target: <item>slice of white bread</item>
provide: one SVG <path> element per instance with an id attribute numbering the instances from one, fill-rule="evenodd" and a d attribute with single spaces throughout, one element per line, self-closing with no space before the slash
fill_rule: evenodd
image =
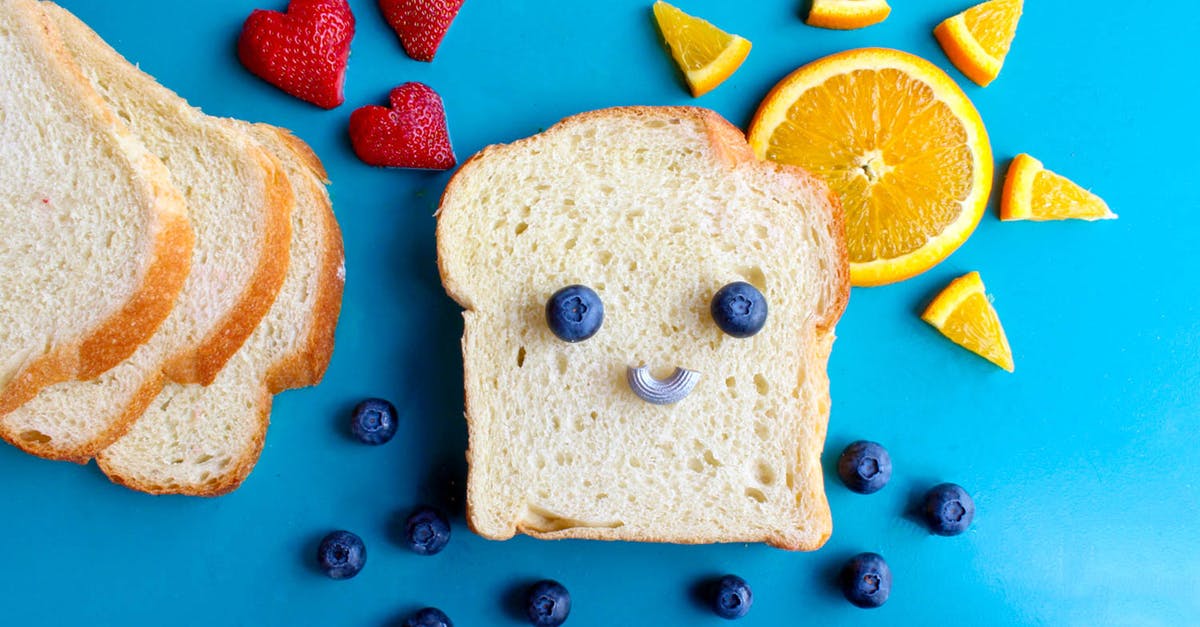
<path id="1" fill-rule="evenodd" d="M 84 74 L 110 106 L 169 168 L 174 185 L 185 194 L 196 239 L 191 271 L 171 313 L 156 333 L 123 362 L 91 381 L 64 382 L 45 388 L 36 396 L 0 418 L 0 436 L 30 453 L 51 458 L 84 462 L 123 434 L 167 381 L 209 383 L 253 331 L 274 300 L 286 272 L 290 234 L 291 188 L 279 162 L 250 137 L 232 128 L 228 122 L 206 116 L 128 62 L 78 19 L 57 5 L 43 3 L 43 9 L 61 33 L 66 47 Z"/>
<path id="2" fill-rule="evenodd" d="M 0 4 L 0 196 L 0 408 L 11 407 L 55 382 L 95 377 L 124 360 L 158 328 L 168 314 L 188 274 L 193 238 L 182 196 L 172 187 L 167 169 L 125 127 L 83 77 L 64 49 L 56 30 L 33 0 L 6 0 Z"/>
<path id="3" fill-rule="evenodd" d="M 820 547 L 832 532 L 820 461 L 829 410 L 827 358 L 850 288 L 840 204 L 821 182 L 800 169 L 755 160 L 741 132 L 713 112 L 697 108 L 635 107 L 581 113 L 530 139 L 485 149 L 458 171 L 442 197 L 437 230 L 439 265 L 447 292 L 465 309 L 463 347 L 469 444 L 468 523 L 479 535 L 500 540 L 521 532 L 538 537 L 698 543 L 760 541 L 796 551 Z M 558 340 L 546 326 L 545 303 L 556 290 L 572 284 L 590 285 L 603 300 L 604 320 L 598 335 L 574 345 Z M 710 317 L 710 299 L 724 284 L 745 280 L 762 290 L 770 313 L 763 331 L 745 340 L 726 336 Z M 646 364 L 661 378 L 678 366 L 702 373 L 691 395 L 674 405 L 652 405 L 633 394 L 626 380 L 627 368 Z"/>
<path id="4" fill-rule="evenodd" d="M 244 127 L 275 153 L 287 169 L 297 200 L 292 216 L 291 262 L 277 300 L 254 333 L 209 386 L 168 384 L 128 433 L 97 456 L 99 467 L 115 482 L 143 492 L 214 496 L 234 490 L 249 475 L 261 452 L 270 415 L 272 395 L 286 389 L 317 384 L 322 377 L 330 359 L 344 281 L 343 249 L 340 232 L 324 186 L 326 176 L 318 159 L 306 145 L 283 130 L 263 125 Z"/>

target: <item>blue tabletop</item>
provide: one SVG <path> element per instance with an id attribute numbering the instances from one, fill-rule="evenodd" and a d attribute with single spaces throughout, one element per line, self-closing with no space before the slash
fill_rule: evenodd
<path id="1" fill-rule="evenodd" d="M 287 126 L 313 145 L 331 172 L 333 201 L 345 235 L 348 278 L 333 362 L 321 386 L 279 396 L 261 462 L 240 491 L 218 499 L 146 496 L 109 484 L 95 468 L 48 462 L 0 447 L 0 534 L 6 566 L 0 575 L 4 624 L 389 625 L 425 604 L 443 608 L 459 626 L 520 625 L 519 592 L 533 579 L 562 580 L 575 597 L 569 626 L 725 624 L 691 598 L 695 583 L 713 575 L 736 572 L 752 584 L 756 603 L 742 625 L 933 624 L 1161 625 L 1200 622 L 1200 498 L 1194 454 L 1200 417 L 1200 307 L 1197 303 L 1200 190 L 1194 170 L 1196 86 L 1192 64 L 1200 23 L 1192 2 L 1153 2 L 1154 16 L 1137 17 L 1136 3 L 1030 2 L 1000 78 L 983 90 L 954 70 L 930 34 L 935 23 L 969 5 L 969 0 L 898 2 L 884 24 L 853 32 L 824 31 L 802 24 L 806 2 L 681 0 L 676 4 L 754 42 L 747 63 L 726 83 L 703 98 L 691 99 L 658 39 L 647 0 L 467 2 L 432 64 L 408 60 L 371 0 L 351 0 L 358 19 L 343 107 L 329 112 L 290 98 L 246 72 L 236 60 L 233 42 L 252 8 L 282 9 L 284 0 L 61 0 L 126 56 L 206 112 Z M 433 211 L 449 174 L 373 169 L 356 161 L 345 136 L 348 117 L 357 106 L 385 103 L 390 87 L 423 80 L 442 94 L 459 161 L 487 144 L 523 138 L 573 113 L 616 104 L 696 104 L 713 108 L 743 128 L 773 83 L 798 66 L 826 54 L 860 46 L 890 46 L 922 55 L 948 71 L 976 103 L 990 132 L 1000 177 L 1010 157 L 1024 151 L 1098 192 L 1121 217 L 1113 223 L 999 223 L 993 206 L 969 242 L 939 267 L 902 285 L 854 290 L 830 363 L 833 408 L 824 460 L 828 469 L 846 443 L 863 437 L 885 443 L 895 463 L 892 483 L 872 497 L 853 494 L 826 472 L 835 530 L 825 549 L 802 555 L 757 545 L 683 546 L 519 539 L 495 543 L 472 535 L 462 521 L 464 453 L 459 310 L 441 290 L 435 263 Z M 980 270 L 1011 339 L 1018 370 L 1010 375 L 945 340 L 917 315 L 946 281 L 968 270 Z M 942 480 L 960 483 L 973 493 L 979 511 L 971 531 L 954 539 L 932 536 L 907 513 L 922 490 Z M 895 574 L 891 601 L 870 613 L 847 604 L 831 581 L 845 558 L 862 550 L 883 553 Z M 397 542 L 396 521 L 420 502 L 451 509 L 454 540 L 442 554 L 421 558 Z M 356 531 L 368 543 L 368 566 L 355 580 L 332 581 L 316 571 L 314 553 L 320 537 L 336 527 Z M 390 398 L 402 414 L 397 438 L 382 448 L 359 445 L 346 434 L 349 409 L 366 395 Z"/>

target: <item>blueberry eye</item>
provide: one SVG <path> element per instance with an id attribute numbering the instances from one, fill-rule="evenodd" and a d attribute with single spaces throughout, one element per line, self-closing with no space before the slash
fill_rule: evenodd
<path id="1" fill-rule="evenodd" d="M 546 317 L 549 328 L 559 339 L 572 343 L 587 340 L 598 332 L 603 322 L 604 312 L 603 305 L 597 293 L 588 287 L 580 285 L 573 285 L 562 289 L 553 294 L 546 305 Z"/>
<path id="2" fill-rule="evenodd" d="M 759 332 L 765 324 L 768 312 L 767 300 L 758 289 L 746 282 L 735 282 L 724 286 L 714 295 L 711 305 L 711 313 L 714 320 L 725 333 L 736 338 L 744 338 L 752 336 Z"/>

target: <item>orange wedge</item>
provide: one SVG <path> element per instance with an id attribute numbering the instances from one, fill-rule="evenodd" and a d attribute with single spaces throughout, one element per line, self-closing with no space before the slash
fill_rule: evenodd
<path id="1" fill-rule="evenodd" d="M 981 86 L 987 86 L 997 77 L 1014 38 L 1023 9 L 1023 0 L 992 0 L 975 6 L 942 22 L 934 31 L 935 37 L 954 65 L 968 77 Z"/>
<path id="2" fill-rule="evenodd" d="M 667 3 L 660 0 L 653 5 L 654 16 L 676 62 L 683 72 L 693 94 L 696 98 L 710 91 L 722 83 L 738 69 L 750 52 L 751 42 L 739 36 L 729 34 L 706 21 L 687 14 Z"/>
<path id="3" fill-rule="evenodd" d="M 814 0 L 806 24 L 827 29 L 850 30 L 862 28 L 882 22 L 889 16 L 891 10 L 887 0 Z"/>
<path id="4" fill-rule="evenodd" d="M 950 283 L 934 300 L 922 315 L 922 319 L 936 328 L 947 337 L 961 346 L 987 359 L 998 366 L 1010 372 L 1014 372 L 1014 362 L 1009 344 L 998 316 L 987 296 L 979 272 L 971 272 Z"/>
<path id="5" fill-rule="evenodd" d="M 806 65 L 779 82 L 760 106 L 749 131 L 749 143 L 759 158 L 800 166 L 824 179 L 840 197 L 844 208 L 852 284 L 861 286 L 882 285 L 915 276 L 942 261 L 971 235 L 983 214 L 992 184 L 992 154 L 987 133 L 975 108 L 951 78 L 929 62 L 901 51 L 873 48 L 843 52 Z"/>
<path id="6" fill-rule="evenodd" d="M 1029 220 L 1042 221 L 1076 219 L 1092 221 L 1118 218 L 1101 198 L 1066 178 L 1044 168 L 1043 163 L 1027 154 L 1019 154 L 1012 162 L 1008 170 L 1001 199 L 1000 216 L 1003 221 Z"/>

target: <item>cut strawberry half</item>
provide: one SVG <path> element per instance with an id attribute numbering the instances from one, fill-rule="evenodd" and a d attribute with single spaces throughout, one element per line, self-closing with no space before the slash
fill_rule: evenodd
<path id="1" fill-rule="evenodd" d="M 353 112 L 349 122 L 349 134 L 355 152 L 363 162 L 373 166 L 445 170 L 455 167 L 456 161 L 450 141 L 443 104 L 440 97 L 433 89 L 422 83 L 411 81 L 393 89 L 390 94 L 391 109 L 373 105 L 365 106 Z"/>
<path id="2" fill-rule="evenodd" d="M 408 56 L 416 60 L 428 62 L 432 60 L 447 31 L 465 0 L 380 0 L 380 6 L 387 21 L 397 33 Z"/>
<path id="3" fill-rule="evenodd" d="M 355 20 L 347 0 L 290 0 L 286 13 L 257 9 L 247 18 L 238 41 L 238 52 L 241 62 L 254 74 L 293 96 L 327 109 L 335 108 L 344 102 L 343 89 L 346 66 L 355 29 Z"/>

